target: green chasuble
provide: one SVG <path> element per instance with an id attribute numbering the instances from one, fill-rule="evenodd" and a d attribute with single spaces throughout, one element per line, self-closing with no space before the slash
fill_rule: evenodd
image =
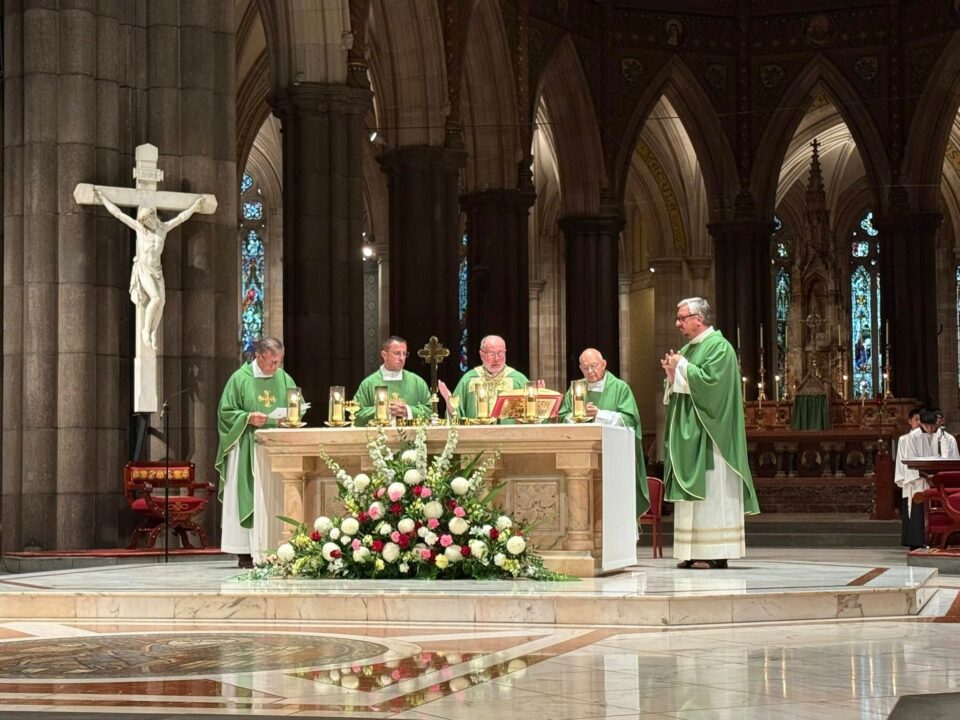
<path id="1" fill-rule="evenodd" d="M 219 497 L 222 502 L 226 475 L 226 457 L 233 447 L 238 446 L 238 498 L 240 513 L 240 525 L 248 529 L 253 527 L 253 498 L 254 432 L 259 429 L 247 423 L 250 412 L 260 411 L 268 415 L 278 408 L 286 406 L 287 389 L 296 387 L 295 381 L 280 367 L 269 377 L 255 377 L 251 364 L 245 364 L 230 377 L 222 394 L 218 410 L 219 445 L 215 466 L 220 478 Z M 268 418 L 262 429 L 277 427 L 277 420 Z"/>
<path id="2" fill-rule="evenodd" d="M 635 461 L 637 515 L 643 515 L 649 508 L 649 501 L 642 441 L 642 431 L 638 408 L 632 391 L 627 383 L 607 371 L 604 376 L 604 384 L 602 392 L 588 391 L 586 400 L 593 403 L 600 410 L 611 411 L 619 413 L 624 425 L 635 432 Z M 565 422 L 573 413 L 573 402 L 569 388 L 564 396 L 558 415 L 560 421 Z"/>
<path id="3" fill-rule="evenodd" d="M 361 407 L 355 415 L 354 426 L 366 426 L 375 418 L 375 387 L 380 385 L 388 387 L 388 402 L 396 395 L 406 403 L 411 411 L 414 419 L 421 418 L 428 418 L 432 415 L 429 387 L 421 377 L 409 371 L 403 370 L 401 381 L 390 381 L 384 380 L 381 368 L 363 380 L 359 386 L 354 399 Z"/>
<path id="4" fill-rule="evenodd" d="M 713 469 L 712 445 L 716 444 L 718 452 L 744 483 L 744 509 L 746 514 L 757 514 L 759 509 L 748 461 L 739 369 L 735 350 L 718 330 L 704 336 L 702 342 L 686 344 L 679 352 L 689 361 L 685 372 L 691 393 L 671 393 L 665 425 L 664 456 L 665 499 L 672 502 L 704 500 L 705 496 L 705 472 Z"/>
<path id="5" fill-rule="evenodd" d="M 493 412 L 497 396 L 501 391 L 525 389 L 528 381 L 527 377 L 518 371 L 506 366 L 495 376 L 489 375 L 480 365 L 464 374 L 453 393 L 460 398 L 459 413 L 460 418 L 477 418 L 476 387 L 483 382 L 488 385 L 489 411 Z M 503 423 L 513 423 L 513 420 L 504 420 Z"/>

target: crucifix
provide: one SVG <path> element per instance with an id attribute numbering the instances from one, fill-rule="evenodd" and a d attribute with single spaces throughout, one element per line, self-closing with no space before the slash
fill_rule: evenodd
<path id="1" fill-rule="evenodd" d="M 431 403 L 434 417 L 438 417 L 438 365 L 451 353 L 438 340 L 437 336 L 431 336 L 429 342 L 422 347 L 417 353 L 424 361 L 430 365 L 431 371 Z"/>
<path id="2" fill-rule="evenodd" d="M 158 148 L 150 143 L 137 146 L 135 153 L 136 163 L 133 173 L 136 188 L 100 186 L 84 183 L 78 184 L 74 191 L 75 201 L 81 205 L 102 205 L 115 217 L 136 233 L 136 251 L 131 272 L 130 297 L 136 308 L 136 351 L 134 365 L 134 412 L 156 412 L 158 408 L 158 332 L 165 302 L 165 287 L 162 269 L 161 257 L 167 233 L 189 219 L 194 213 L 213 214 L 218 207 L 215 195 L 161 191 L 157 190 L 157 184 L 163 181 L 163 171 L 158 168 Z M 157 210 L 179 211 L 178 215 L 167 221 L 160 220 Z M 122 207 L 137 207 L 136 218 L 123 212 Z"/>

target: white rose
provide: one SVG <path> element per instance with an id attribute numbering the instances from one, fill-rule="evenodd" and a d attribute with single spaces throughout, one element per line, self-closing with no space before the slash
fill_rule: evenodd
<path id="1" fill-rule="evenodd" d="M 485 556 L 488 550 L 486 543 L 481 540 L 475 539 L 469 542 L 468 545 L 471 551 L 472 556 L 480 560 Z"/>
<path id="2" fill-rule="evenodd" d="M 276 554 L 282 562 L 290 562 L 296 557 L 296 551 L 290 543 L 283 543 L 278 549 Z"/>
<path id="3" fill-rule="evenodd" d="M 449 546 L 445 549 L 444 554 L 451 562 L 456 562 L 462 559 L 462 555 L 460 547 L 455 544 Z"/>
<path id="4" fill-rule="evenodd" d="M 367 548 L 362 546 L 353 552 L 353 558 L 354 562 L 359 563 L 364 563 L 370 556 L 370 550 Z"/>
<path id="5" fill-rule="evenodd" d="M 379 525 L 377 529 L 377 533 L 381 535 L 390 535 L 393 530 L 392 526 L 388 522 L 384 522 Z"/>
<path id="6" fill-rule="evenodd" d="M 402 533 L 409 533 L 413 531 L 415 527 L 415 521 L 409 518 L 403 518 L 398 522 L 397 529 Z"/>
<path id="7" fill-rule="evenodd" d="M 363 493 L 366 490 L 370 483 L 370 478 L 364 473 L 360 473 L 354 477 L 354 488 L 355 492 Z"/>
<path id="8" fill-rule="evenodd" d="M 526 543 L 523 537 L 515 535 L 508 539 L 506 546 L 508 552 L 514 555 L 519 555 L 526 549 Z"/>
<path id="9" fill-rule="evenodd" d="M 337 528 L 335 527 L 330 530 L 329 536 L 332 540 L 336 540 L 340 537 L 341 531 Z"/>
<path id="10" fill-rule="evenodd" d="M 383 570 L 385 566 L 384 561 L 380 558 L 376 558 L 374 564 L 376 570 L 379 571 Z"/>
<path id="11" fill-rule="evenodd" d="M 502 567 L 507 557 L 502 553 L 497 553 L 494 557 L 494 564 L 499 567 Z"/>
<path id="12" fill-rule="evenodd" d="M 333 552 L 339 550 L 338 545 L 334 542 L 328 542 L 323 545 L 322 550 L 322 554 L 325 560 L 330 561 L 334 559 L 332 555 Z"/>
<path id="13" fill-rule="evenodd" d="M 465 533 L 469 529 L 470 525 L 464 518 L 458 517 L 454 517 L 449 521 L 448 525 L 451 532 L 458 535 Z"/>
<path id="14" fill-rule="evenodd" d="M 321 516 L 316 519 L 314 525 L 314 530 L 322 534 L 327 533 L 332 527 L 332 522 L 329 518 L 325 516 Z"/>
<path id="15" fill-rule="evenodd" d="M 438 540 L 438 536 L 434 533 L 429 530 L 425 536 L 424 535 L 424 540 L 427 545 L 431 546 L 436 544 Z"/>
<path id="16" fill-rule="evenodd" d="M 395 502 L 405 494 L 406 490 L 406 486 L 400 482 L 393 482 L 388 487 L 387 494 L 391 501 Z"/>
<path id="17" fill-rule="evenodd" d="M 354 517 L 349 517 L 342 520 L 340 528 L 341 532 L 350 535 L 355 535 L 359 529 L 359 522 Z"/>
<path id="18" fill-rule="evenodd" d="M 400 547 L 396 543 L 388 542 L 383 546 L 382 555 L 384 560 L 389 563 L 393 563 L 399 558 L 400 552 Z"/>
<path id="19" fill-rule="evenodd" d="M 352 537 L 348 535 L 342 535 L 340 539 L 340 543 L 345 546 L 351 543 L 352 541 Z"/>
<path id="20" fill-rule="evenodd" d="M 398 568 L 401 573 L 407 573 L 409 570 L 409 564 L 405 562 L 399 564 Z"/>
<path id="21" fill-rule="evenodd" d="M 426 536 L 429 532 L 429 530 L 426 526 L 421 526 L 417 531 L 417 535 L 422 538 Z"/>
<path id="22" fill-rule="evenodd" d="M 513 524 L 510 518 L 506 516 L 500 516 L 497 518 L 496 525 L 498 530 L 502 531 L 506 529 L 511 528 Z"/>
<path id="23" fill-rule="evenodd" d="M 424 505 L 423 512 L 425 517 L 429 519 L 439 519 L 443 514 L 443 507 L 440 502 L 433 500 L 435 501 L 430 501 Z"/>
<path id="24" fill-rule="evenodd" d="M 403 451 L 401 455 L 401 461 L 408 464 L 412 464 L 416 462 L 417 456 L 417 451 L 414 449 L 408 449 Z"/>
<path id="25" fill-rule="evenodd" d="M 359 685 L 359 676 L 352 674 L 347 674 L 342 677 L 341 682 L 340 681 L 341 686 L 347 689 L 356 689 Z"/>
<path id="26" fill-rule="evenodd" d="M 464 495 L 470 490 L 470 482 L 465 478 L 458 476 L 451 481 L 451 488 L 454 494 L 460 496 Z"/>
<path id="27" fill-rule="evenodd" d="M 419 470 L 411 468 L 404 473 L 404 482 L 408 485 L 417 485 L 423 481 L 423 475 Z"/>

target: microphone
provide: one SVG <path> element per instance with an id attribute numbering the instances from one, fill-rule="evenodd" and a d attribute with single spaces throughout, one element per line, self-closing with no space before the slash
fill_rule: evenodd
<path id="1" fill-rule="evenodd" d="M 187 392 L 190 388 L 188 385 L 179 391 L 167 397 L 164 401 L 161 409 L 159 414 L 159 418 L 163 418 L 167 410 L 169 402 L 179 396 Z"/>

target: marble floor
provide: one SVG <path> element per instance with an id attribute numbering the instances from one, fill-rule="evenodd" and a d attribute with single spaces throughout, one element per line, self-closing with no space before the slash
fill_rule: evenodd
<path id="1" fill-rule="evenodd" d="M 224 563 L 211 567 L 104 570 L 84 570 L 0 576 L 0 717 L 31 717 L 27 713 L 56 713 L 55 717 L 255 717 L 473 719 L 575 720 L 590 718 L 886 718 L 901 696 L 960 692 L 960 579 L 908 566 L 899 550 L 753 550 L 739 572 L 674 570 L 669 562 L 640 559 L 634 573 L 586 583 L 565 584 L 562 591 L 594 604 L 606 594 L 639 593 L 653 597 L 697 597 L 700 602 L 722 602 L 724 596 L 755 595 L 761 604 L 834 586 L 922 585 L 926 590 L 919 612 L 863 618 L 764 621 L 755 617 L 711 624 L 711 613 L 703 612 L 704 622 L 676 625 L 605 622 L 498 622 L 437 620 L 433 622 L 249 617 L 163 617 L 150 611 L 156 597 L 172 588 L 202 603 L 205 592 L 236 589 L 235 572 Z M 141 604 L 142 614 L 59 616 L 44 607 L 44 597 L 56 604 L 69 593 L 126 596 Z M 434 582 L 420 594 L 407 593 L 407 604 L 428 604 L 438 594 L 464 603 L 472 590 Z M 36 612 L 9 612 L 27 592 Z M 356 588 L 343 587 L 344 600 L 359 597 Z M 497 594 L 490 585 L 473 593 Z M 266 587 L 266 595 L 292 591 Z"/>

